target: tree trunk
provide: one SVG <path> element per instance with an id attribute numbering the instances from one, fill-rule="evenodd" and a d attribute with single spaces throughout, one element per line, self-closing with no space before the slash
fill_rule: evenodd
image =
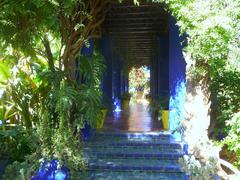
<path id="1" fill-rule="evenodd" d="M 189 147 L 189 153 L 195 156 L 200 162 L 204 163 L 210 160 L 208 158 L 215 158 L 219 161 L 220 157 L 219 156 L 220 148 L 215 146 L 208 136 L 208 129 L 210 125 L 210 108 L 211 104 L 210 95 L 211 95 L 209 87 L 209 78 L 206 76 L 196 80 L 193 74 L 189 69 L 192 69 L 192 65 L 187 71 L 187 95 L 185 103 L 185 107 L 186 117 L 184 124 L 186 129 L 184 136 L 184 140 L 185 140 Z M 222 169 L 219 162 L 216 166 L 218 167 L 218 174 L 222 179 L 227 179 L 226 173 Z"/>

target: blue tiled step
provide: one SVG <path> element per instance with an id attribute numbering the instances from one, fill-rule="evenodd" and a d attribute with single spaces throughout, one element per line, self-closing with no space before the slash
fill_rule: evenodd
<path id="1" fill-rule="evenodd" d="M 83 175 L 77 175 L 74 177 L 72 178 L 78 179 L 81 177 L 85 180 L 85 179 L 94 180 L 185 180 L 185 174 L 183 173 L 170 173 L 158 172 L 152 171 L 154 172 L 146 171 L 128 171 L 130 172 L 124 171 L 106 171 L 99 170 L 95 171 L 89 171 L 87 172 Z"/>
<path id="2" fill-rule="evenodd" d="M 117 159 L 100 159 L 95 158 L 88 160 L 88 162 L 90 165 L 95 164 L 104 165 L 102 164 L 113 165 L 121 165 L 138 166 L 145 166 L 146 164 L 146 162 L 148 162 L 147 166 L 151 166 L 168 165 L 178 165 L 178 160 L 173 160 L 165 159 L 167 160 L 150 159 Z"/>
<path id="3" fill-rule="evenodd" d="M 105 179 L 137 180 L 141 179 L 146 180 L 185 180 L 185 174 L 181 171 L 181 167 L 178 163 L 178 159 L 184 155 L 183 150 L 183 143 L 175 140 L 171 134 L 162 132 L 158 133 L 131 133 L 111 132 L 97 132 L 93 138 L 86 142 L 84 142 L 84 154 L 85 158 L 88 162 L 88 177 L 82 179 L 88 179 L 107 180 Z"/>
<path id="4" fill-rule="evenodd" d="M 145 153 L 148 154 L 153 153 L 153 154 L 157 152 L 158 153 L 174 153 L 179 154 L 183 151 L 180 149 L 176 149 L 169 147 L 159 148 L 161 147 L 145 147 L 147 146 L 141 147 L 137 147 L 137 148 L 132 146 L 128 147 L 118 147 L 104 146 L 100 146 L 98 147 L 93 148 L 91 147 L 86 147 L 84 148 L 84 152 L 89 153 L 121 153 L 132 154 L 137 153 L 137 154 L 141 153 Z"/>
<path id="5" fill-rule="evenodd" d="M 92 158 L 89 163 L 89 169 L 92 170 L 102 169 L 103 170 L 111 170 L 120 171 L 118 170 L 125 171 L 138 170 L 151 171 L 170 172 L 181 172 L 181 170 L 180 165 L 176 162 L 178 161 L 170 160 L 160 160 L 152 159 L 154 160 L 138 159 L 100 159 L 102 160 L 97 159 L 93 160 Z"/>
<path id="6" fill-rule="evenodd" d="M 92 148 L 105 147 L 127 147 L 125 148 L 131 147 L 135 147 L 135 148 L 139 147 L 156 148 L 156 147 L 161 148 L 168 148 L 181 149 L 183 145 L 177 142 L 173 143 L 165 142 L 154 142 L 148 141 L 150 142 L 136 142 L 128 141 L 124 142 L 125 141 L 121 142 L 114 142 L 104 143 L 104 144 L 101 142 L 93 142 L 95 143 L 89 142 L 84 145 Z"/>
<path id="7" fill-rule="evenodd" d="M 168 152 L 160 153 L 157 152 L 153 153 L 103 153 L 93 152 L 91 153 L 87 153 L 84 155 L 88 157 L 105 158 L 138 158 L 150 158 L 167 159 L 177 159 L 183 156 L 183 153 L 166 153 Z"/>
<path id="8" fill-rule="evenodd" d="M 101 132 L 101 131 L 96 133 L 96 136 L 101 137 L 99 136 L 108 137 L 122 137 L 135 138 L 144 137 L 161 138 L 168 138 L 172 137 L 171 133 L 167 132 L 147 132 L 143 133 L 137 132 L 115 132 L 107 131 Z"/>
<path id="9" fill-rule="evenodd" d="M 92 164 L 94 165 L 89 165 L 89 169 L 92 170 L 112 170 L 119 171 L 117 170 L 125 171 L 123 170 L 131 171 L 140 170 L 147 171 L 151 171 L 168 172 L 181 172 L 181 170 L 179 166 L 172 166 L 174 165 L 168 166 L 143 166 L 145 167 L 139 166 L 135 166 L 121 165 L 117 165 L 113 166 L 109 165 L 96 165 Z"/>
<path id="10" fill-rule="evenodd" d="M 154 142 L 163 143 L 175 143 L 178 141 L 176 141 L 172 138 L 163 138 L 147 137 L 149 136 L 143 137 L 145 136 L 139 137 L 111 137 L 113 136 L 106 137 L 102 136 L 98 137 L 97 135 L 91 140 L 89 141 L 92 142 L 96 142 L 107 143 L 118 142 L 116 143 L 125 142 L 142 142 L 146 143 L 149 142 L 156 143 Z"/>

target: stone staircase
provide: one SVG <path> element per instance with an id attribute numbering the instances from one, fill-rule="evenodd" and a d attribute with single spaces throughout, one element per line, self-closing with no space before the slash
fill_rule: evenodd
<path id="1" fill-rule="evenodd" d="M 179 164 L 178 163 L 178 158 L 184 156 L 183 143 L 175 140 L 172 135 L 166 132 L 157 132 L 141 133 L 115 132 L 103 131 L 101 132 L 97 132 L 92 139 L 84 143 L 84 155 L 88 163 L 88 170 L 84 174 L 84 178 L 82 179 L 99 180 L 103 179 L 106 180 L 172 180 L 183 180 L 187 179 Z"/>

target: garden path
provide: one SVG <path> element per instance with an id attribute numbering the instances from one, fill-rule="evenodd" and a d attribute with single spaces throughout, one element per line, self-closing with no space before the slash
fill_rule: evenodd
<path id="1" fill-rule="evenodd" d="M 109 113 L 109 114 L 105 121 L 104 128 L 104 129 L 109 130 L 116 130 L 132 132 L 143 132 L 154 131 L 158 131 L 162 129 L 161 122 L 157 120 L 157 117 L 153 115 L 152 114 L 149 110 L 148 105 L 147 103 L 137 102 L 135 103 L 131 103 L 127 109 L 123 109 L 122 111 L 118 112 Z"/>

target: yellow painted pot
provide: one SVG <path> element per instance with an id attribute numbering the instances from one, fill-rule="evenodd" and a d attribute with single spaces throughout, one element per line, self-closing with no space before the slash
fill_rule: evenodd
<path id="1" fill-rule="evenodd" d="M 104 123 L 108 110 L 106 109 L 101 109 L 101 114 L 98 119 L 97 122 L 97 127 L 95 128 L 99 129 L 103 128 Z"/>
<path id="2" fill-rule="evenodd" d="M 169 128 L 169 122 L 168 117 L 169 111 L 167 110 L 160 110 L 160 113 L 163 126 L 163 129 L 168 130 Z"/>
<path id="3" fill-rule="evenodd" d="M 130 100 L 129 100 L 125 99 L 127 100 L 122 100 L 122 109 L 126 109 L 130 106 L 129 105 Z"/>

